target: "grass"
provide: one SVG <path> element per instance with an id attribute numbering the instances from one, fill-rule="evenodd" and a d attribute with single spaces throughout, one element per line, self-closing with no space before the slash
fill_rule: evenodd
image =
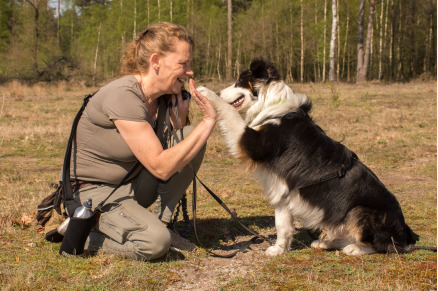
<path id="1" fill-rule="evenodd" d="M 47 243 L 36 229 L 34 218 L 37 204 L 52 191 L 52 183 L 57 181 L 73 117 L 81 105 L 83 96 L 95 89 L 68 84 L 53 86 L 38 84 L 31 88 L 14 83 L 0 87 L 0 290 L 55 290 L 59 289 L 94 290 L 190 290 L 320 290 L 428 290 L 437 288 L 437 267 L 436 252 L 418 251 L 403 255 L 374 255 L 359 257 L 348 257 L 338 252 L 321 252 L 308 248 L 312 238 L 305 232 L 298 233 L 291 252 L 274 258 L 263 257 L 263 252 L 268 246 L 265 242 L 254 245 L 251 250 L 232 259 L 210 258 L 201 247 L 194 252 L 172 253 L 156 262 L 139 262 L 101 253 L 93 257 L 81 258 L 66 258 L 58 256 L 59 244 Z M 405 84 L 291 84 L 294 91 L 307 94 L 314 102 L 313 117 L 329 136 L 342 142 L 354 151 L 381 179 L 400 201 L 407 222 L 421 237 L 418 245 L 437 246 L 437 203 L 436 82 L 412 82 Z M 216 128 L 209 142 L 205 158 L 199 174 L 200 178 L 234 210 L 243 223 L 265 235 L 275 238 L 273 210 L 266 201 L 261 186 L 229 154 Z M 204 246 L 213 249 L 225 248 L 250 238 L 216 203 L 199 185 L 197 222 L 198 234 Z M 206 84 L 215 91 L 226 85 Z M 200 113 L 193 110 L 194 124 L 200 119 Z M 189 238 L 194 241 L 193 233 Z"/>

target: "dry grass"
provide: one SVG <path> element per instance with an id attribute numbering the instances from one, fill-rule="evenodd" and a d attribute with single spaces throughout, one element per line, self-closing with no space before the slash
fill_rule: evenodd
<path id="1" fill-rule="evenodd" d="M 262 255 L 267 243 L 254 244 L 251 250 L 230 260 L 208 257 L 202 249 L 181 255 L 172 253 L 161 261 L 152 263 L 135 262 L 103 254 L 84 259 L 68 259 L 57 256 L 59 245 L 45 242 L 35 230 L 35 222 L 31 219 L 40 200 L 52 190 L 51 185 L 58 177 L 72 120 L 81 103 L 84 94 L 93 92 L 94 88 L 64 84 L 53 86 L 36 85 L 30 88 L 14 83 L 0 87 L 0 290 L 71 289 L 110 289 L 229 290 L 307 289 L 388 290 L 428 290 L 437 288 L 436 252 L 419 251 L 405 255 L 373 255 L 356 258 L 347 257 L 337 252 L 318 252 L 308 248 L 311 238 L 305 233 L 299 233 L 294 244 L 295 250 L 281 257 L 267 258 Z M 313 117 L 330 136 L 351 148 L 381 179 L 399 199 L 408 224 L 421 236 L 420 245 L 436 245 L 437 230 L 436 195 L 437 162 L 436 135 L 437 131 L 436 82 L 413 82 L 405 84 L 380 85 L 375 83 L 362 85 L 334 84 L 291 84 L 294 91 L 307 94 L 314 102 Z M 209 142 L 200 177 L 211 188 L 237 213 L 244 223 L 266 235 L 274 236 L 273 209 L 268 205 L 258 184 L 227 152 L 218 131 L 216 129 Z M 203 244 L 210 248 L 228 247 L 250 238 L 231 221 L 227 215 L 203 189 L 199 189 L 198 220 L 198 231 Z M 215 91 L 222 88 L 217 84 L 206 84 Z M 194 121 L 199 120 L 199 112 L 193 110 Z"/>

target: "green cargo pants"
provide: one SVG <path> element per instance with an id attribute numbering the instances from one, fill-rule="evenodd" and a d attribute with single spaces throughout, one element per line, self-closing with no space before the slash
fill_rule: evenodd
<path id="1" fill-rule="evenodd" d="M 125 257 L 140 260 L 149 260 L 159 258 L 167 252 L 171 244 L 169 231 L 163 222 L 170 222 L 175 207 L 193 180 L 193 172 L 190 166 L 186 166 L 167 181 L 163 182 L 155 177 L 144 167 L 137 176 L 117 189 L 102 208 L 104 212 L 95 228 L 91 233 L 86 243 L 85 248 L 93 252 L 101 249 L 107 252 L 121 255 Z M 80 190 L 75 193 L 75 199 L 82 203 L 91 197 L 94 207 L 106 198 L 115 186 L 111 184 L 96 184 Z M 205 151 L 205 146 L 191 162 L 193 169 L 196 173 L 200 167 Z M 193 127 L 188 126 L 184 128 L 184 137 L 190 133 Z M 155 203 L 153 212 L 146 209 Z M 176 142 L 172 138 L 170 147 Z"/>

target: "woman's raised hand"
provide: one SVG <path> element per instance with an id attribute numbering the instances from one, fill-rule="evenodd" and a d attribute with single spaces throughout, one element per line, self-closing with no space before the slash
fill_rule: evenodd
<path id="1" fill-rule="evenodd" d="M 211 102 L 195 88 L 195 81 L 192 79 L 189 80 L 189 85 L 190 89 L 193 99 L 194 99 L 203 115 L 203 120 L 207 122 L 212 122 L 216 123 L 217 117 L 217 113 L 213 106 Z"/>

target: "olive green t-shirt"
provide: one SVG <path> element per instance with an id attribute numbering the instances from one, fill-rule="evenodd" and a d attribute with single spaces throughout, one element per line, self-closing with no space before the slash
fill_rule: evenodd
<path id="1" fill-rule="evenodd" d="M 115 80 L 100 89 L 89 101 L 79 122 L 77 129 L 76 140 L 73 145 L 71 168 L 71 174 L 72 178 L 86 181 L 101 182 L 113 184 L 118 184 L 133 166 L 137 160 L 132 152 L 118 131 L 113 120 L 126 120 L 140 122 L 149 122 L 153 127 L 153 121 L 148 114 L 147 110 L 139 84 L 134 76 L 128 75 Z"/>

